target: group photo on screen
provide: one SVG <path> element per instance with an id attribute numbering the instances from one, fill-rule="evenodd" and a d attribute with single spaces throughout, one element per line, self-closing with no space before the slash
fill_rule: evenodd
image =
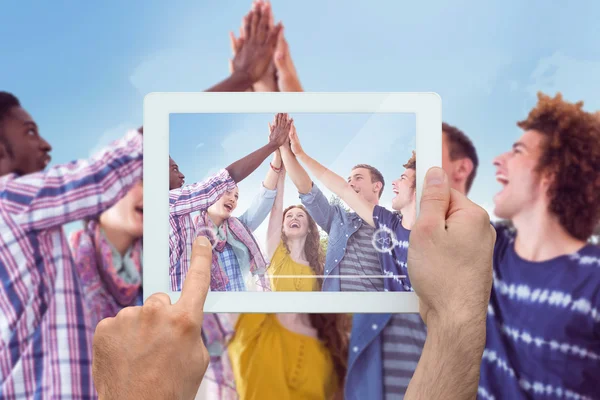
<path id="1" fill-rule="evenodd" d="M 416 187 L 415 116 L 411 114 L 296 114 L 279 113 L 274 115 L 262 114 L 172 114 L 170 134 L 170 281 L 172 290 L 180 291 L 190 262 L 191 245 L 197 236 L 206 236 L 213 246 L 213 264 L 211 270 L 211 291 L 411 291 L 406 265 L 409 232 L 416 219 Z M 237 167 L 249 175 L 242 181 L 234 181 L 229 173 Z M 191 139 L 198 144 L 190 146 Z"/>

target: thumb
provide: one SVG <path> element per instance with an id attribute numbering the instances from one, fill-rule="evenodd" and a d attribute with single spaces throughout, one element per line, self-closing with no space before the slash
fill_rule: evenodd
<path id="1" fill-rule="evenodd" d="M 420 210 L 417 222 L 421 228 L 426 228 L 428 232 L 432 233 L 436 230 L 441 229 L 445 229 L 446 217 L 448 211 L 450 199 L 450 189 L 448 179 L 444 170 L 438 167 L 434 167 L 427 172 L 424 183 L 420 205 Z"/>
<path id="2" fill-rule="evenodd" d="M 285 65 L 286 57 L 288 53 L 288 45 L 282 30 L 279 35 L 277 44 L 274 55 L 274 63 L 277 69 L 284 69 Z"/>

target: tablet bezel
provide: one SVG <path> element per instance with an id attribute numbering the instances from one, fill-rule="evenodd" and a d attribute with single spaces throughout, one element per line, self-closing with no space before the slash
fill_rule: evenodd
<path id="1" fill-rule="evenodd" d="M 408 113 L 416 115 L 417 182 L 422 182 L 425 171 L 434 166 L 441 166 L 442 154 L 442 104 L 440 96 L 435 93 L 260 93 L 253 92 L 235 93 L 161 93 L 149 93 L 144 100 L 144 160 L 143 172 L 144 180 L 144 237 L 143 284 L 144 300 L 154 293 L 160 292 L 167 293 L 173 303 L 179 299 L 180 292 L 170 292 L 169 271 L 168 173 L 170 114 L 197 113 Z M 248 312 L 285 313 L 407 313 L 418 312 L 418 298 L 412 292 L 209 292 L 204 307 L 205 312 L 233 313 Z M 417 214 L 422 191 L 422 184 L 417 184 Z"/>

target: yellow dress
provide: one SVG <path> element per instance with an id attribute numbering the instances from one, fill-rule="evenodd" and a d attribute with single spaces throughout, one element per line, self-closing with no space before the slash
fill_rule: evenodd
<path id="1" fill-rule="evenodd" d="M 309 266 L 295 262 L 287 252 L 281 241 L 272 258 L 267 272 L 269 276 L 272 291 L 319 291 L 318 283 L 313 269 Z M 297 276 L 292 278 L 284 277 L 279 277 L 283 275 L 288 276 Z"/>
<path id="2" fill-rule="evenodd" d="M 241 400 L 266 400 L 270 399 L 283 400 L 330 400 L 337 391 L 337 379 L 332 358 L 328 350 L 322 342 L 315 338 L 290 331 L 281 324 L 275 314 L 241 314 L 237 322 L 234 335 L 228 347 L 229 356 L 235 379 L 237 392 Z"/>

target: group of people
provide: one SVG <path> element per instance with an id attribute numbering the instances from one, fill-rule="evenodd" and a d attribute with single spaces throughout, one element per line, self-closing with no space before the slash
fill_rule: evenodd
<path id="1" fill-rule="evenodd" d="M 492 295 L 469 304 L 451 304 L 469 289 L 469 274 L 454 279 L 461 266 L 487 262 L 485 252 L 453 253 L 448 250 L 443 259 L 427 258 L 446 268 L 429 267 L 405 244 L 416 240 L 415 155 L 398 171 L 391 211 L 378 205 L 386 180 L 376 168 L 359 163 L 345 180 L 310 157 L 302 147 L 291 117 L 279 113 L 271 125 L 268 143 L 207 180 L 188 185 L 174 160 L 170 159 L 170 277 L 172 290 L 181 290 L 192 262 L 194 238 L 207 235 L 211 242 L 210 290 L 348 291 L 415 290 L 423 300 L 420 314 L 358 314 L 204 315 L 202 338 L 212 354 L 210 376 L 219 397 L 262 398 L 266 397 L 371 399 L 402 397 L 432 366 L 425 350 L 436 345 L 430 334 L 450 331 L 486 322 L 485 347 L 479 364 L 446 364 L 455 371 L 471 372 L 475 379 L 453 382 L 459 388 L 477 387 L 478 399 L 548 397 L 586 400 L 598 397 L 600 342 L 600 249 L 586 242 L 600 221 L 600 118 L 565 100 L 540 94 L 538 103 L 519 125 L 524 133 L 511 150 L 493 159 L 502 189 L 494 198 L 495 214 L 509 223 L 495 223 Z M 49 168 L 51 146 L 40 135 L 37 125 L 13 94 L 0 91 L 0 387 L 0 398 L 97 398 L 92 372 L 92 344 L 96 327 L 103 318 L 133 314 L 142 301 L 142 127 L 88 159 Z M 275 26 L 269 4 L 257 1 L 243 21 L 239 39 L 232 36 L 233 57 L 230 76 L 209 91 L 302 91 L 280 24 Z M 451 204 L 456 193 L 469 194 L 480 161 L 472 142 L 458 128 L 442 125 L 444 183 L 452 187 L 446 230 L 452 218 L 468 218 L 474 209 Z M 240 217 L 232 217 L 237 204 L 237 185 L 272 155 L 271 164 L 253 205 Z M 453 282 L 453 288 L 444 287 L 448 302 L 431 303 L 435 293 L 418 286 L 427 272 L 440 283 Z M 283 208 L 283 185 L 288 173 L 303 204 Z M 388 252 L 379 252 L 371 245 L 375 231 L 392 236 L 396 245 Z M 102 387 L 126 378 L 95 365 L 94 375 Z M 252 233 L 269 215 L 266 258 Z M 352 209 L 330 204 L 306 170 Z M 84 221 L 82 229 L 66 239 L 61 226 L 77 220 Z M 330 235 L 326 256 L 321 251 L 317 226 Z M 456 311 L 451 323 L 436 316 L 442 307 Z M 486 303 L 487 315 L 467 312 Z M 463 336 L 449 342 L 462 344 Z"/>

